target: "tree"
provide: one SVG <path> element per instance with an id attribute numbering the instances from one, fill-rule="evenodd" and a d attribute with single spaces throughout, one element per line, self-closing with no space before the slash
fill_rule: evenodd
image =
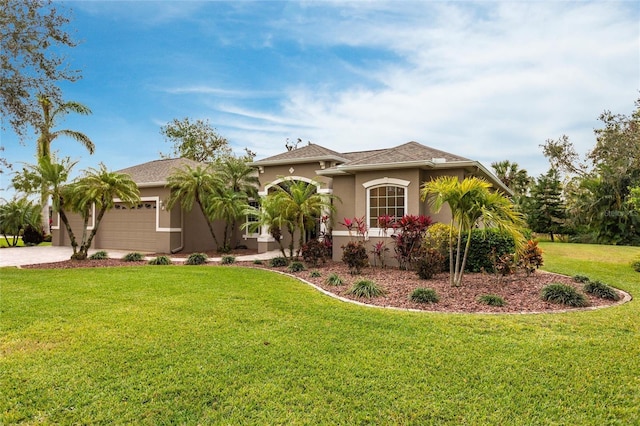
<path id="1" fill-rule="evenodd" d="M 175 171 L 167 180 L 167 186 L 171 189 L 171 194 L 167 202 L 167 208 L 171 209 L 178 201 L 185 211 L 190 211 L 196 203 L 205 218 L 211 235 L 217 248 L 221 247 L 218 240 L 206 210 L 206 204 L 208 196 L 217 192 L 221 189 L 221 181 L 216 178 L 210 166 L 197 166 L 194 168 L 188 165 L 183 168 Z"/>
<path id="2" fill-rule="evenodd" d="M 8 246 L 15 247 L 18 243 L 20 233 L 29 226 L 37 228 L 40 221 L 40 210 L 39 205 L 34 204 L 25 197 L 17 199 L 13 199 L 0 205 L 0 232 L 4 238 Z M 8 240 L 11 236 L 11 241 Z"/>
<path id="3" fill-rule="evenodd" d="M 486 228 L 495 227 L 513 236 L 517 247 L 523 247 L 524 238 L 521 232 L 524 224 L 521 214 L 514 210 L 514 206 L 510 200 L 498 192 L 491 191 L 491 184 L 481 179 L 473 177 L 459 181 L 457 177 L 451 176 L 444 176 L 424 183 L 421 188 L 421 197 L 423 201 L 427 199 L 431 207 L 437 214 L 445 204 L 449 204 L 451 212 L 451 224 L 449 251 L 450 257 L 450 282 L 452 286 L 461 286 L 470 246 L 472 230 L 481 225 Z M 464 253 L 461 260 L 463 234 L 467 235 Z M 457 248 L 454 262 L 453 246 L 455 239 Z M 457 230 L 457 236 L 453 235 L 453 229 Z"/>
<path id="4" fill-rule="evenodd" d="M 526 210 L 527 222 L 533 232 L 548 233 L 552 241 L 554 241 L 554 234 L 565 233 L 566 208 L 562 196 L 562 184 L 555 169 L 550 169 L 546 174 L 540 175 L 531 190 L 531 197 Z"/>
<path id="5" fill-rule="evenodd" d="M 77 102 L 72 101 L 60 103 L 52 102 L 47 96 L 40 96 L 39 101 L 41 108 L 41 116 L 37 126 L 39 134 L 37 142 L 37 155 L 38 161 L 45 159 L 49 160 L 51 156 L 51 145 L 54 140 L 61 136 L 68 137 L 79 142 L 92 154 L 95 152 L 95 145 L 88 136 L 81 132 L 68 129 L 53 130 L 57 123 L 57 120 L 67 113 L 72 112 L 84 115 L 91 114 L 91 110 L 87 107 Z M 42 208 L 42 228 L 48 232 L 49 220 L 49 213 L 48 198 L 46 195 L 46 187 L 41 188 L 41 197 L 40 201 Z"/>
<path id="6" fill-rule="evenodd" d="M 266 197 L 273 198 L 273 201 L 268 201 L 275 204 L 280 223 L 285 225 L 291 237 L 289 249 L 290 256 L 293 260 L 294 254 L 294 236 L 296 231 L 299 232 L 297 256 L 306 241 L 307 231 L 315 227 L 320 217 L 328 212 L 335 211 L 332 200 L 337 198 L 330 194 L 321 194 L 317 192 L 317 182 L 307 182 L 290 179 L 285 181 L 280 185 L 274 186 L 274 192 Z"/>
<path id="7" fill-rule="evenodd" d="M 243 224 L 241 228 L 247 229 L 251 232 L 257 232 L 262 226 L 267 227 L 269 233 L 278 244 L 283 257 L 287 257 L 286 251 L 282 241 L 282 229 L 290 228 L 289 222 L 288 218 L 284 217 L 279 209 L 278 200 L 274 197 L 268 195 L 261 199 L 261 204 L 259 208 L 249 206 L 245 211 L 245 214 L 254 216 L 257 220 L 253 222 Z"/>
<path id="8" fill-rule="evenodd" d="M 238 191 L 234 191 L 233 188 L 223 188 L 210 195 L 207 199 L 205 210 L 209 219 L 220 219 L 225 221 L 223 244 L 219 251 L 226 253 L 231 252 L 231 238 L 235 231 L 238 219 L 244 216 L 248 207 L 249 209 L 248 199 L 245 193 Z"/>
<path id="9" fill-rule="evenodd" d="M 122 202 L 134 205 L 140 201 L 139 190 L 136 184 L 128 174 L 107 171 L 103 163 L 99 169 L 90 168 L 69 188 L 67 204 L 72 210 L 80 214 L 83 219 L 83 232 L 79 250 L 72 255 L 72 259 L 81 260 L 87 259 L 89 249 L 105 213 L 114 207 L 116 198 Z M 93 205 L 97 213 L 92 231 L 88 232 L 88 223 Z"/>
<path id="10" fill-rule="evenodd" d="M 167 154 L 160 153 L 161 157 L 166 158 L 172 157 L 185 158 L 200 162 L 213 163 L 220 159 L 231 155 L 231 151 L 227 139 L 218 134 L 215 128 L 211 126 L 208 120 L 203 121 L 199 119 L 192 122 L 188 117 L 181 120 L 175 119 L 169 123 L 161 127 L 160 133 L 164 136 L 166 141 L 173 144 L 171 153 Z"/>
<path id="11" fill-rule="evenodd" d="M 50 0 L 0 0 L 0 43 L 2 47 L 0 55 L 1 64 L 0 85 L 0 111 L 17 135 L 23 138 L 29 125 L 36 126 L 40 119 L 40 107 L 38 97 L 43 95 L 54 102 L 60 102 L 61 92 L 56 83 L 63 81 L 77 81 L 80 77 L 80 71 L 71 70 L 66 63 L 62 48 L 77 46 L 65 29 L 70 20 L 64 13 L 63 7 Z"/>
<path id="12" fill-rule="evenodd" d="M 631 115 L 617 114 L 606 111 L 598 117 L 604 126 L 595 130 L 596 142 L 594 148 L 581 159 L 568 137 L 564 135 L 557 140 L 547 140 L 542 147 L 553 168 L 566 172 L 573 179 L 565 192 L 572 221 L 578 224 L 583 235 L 592 236 L 594 241 L 611 244 L 640 244 L 640 217 L 633 210 L 630 202 L 631 188 L 640 185 L 640 98 L 635 103 L 636 109 Z"/>
<path id="13" fill-rule="evenodd" d="M 528 188 L 531 181 L 531 179 L 525 169 L 520 169 L 517 163 L 513 163 L 508 160 L 506 160 L 499 162 L 493 162 L 491 165 L 496 175 L 507 187 L 513 191 L 516 196 L 526 194 Z"/>

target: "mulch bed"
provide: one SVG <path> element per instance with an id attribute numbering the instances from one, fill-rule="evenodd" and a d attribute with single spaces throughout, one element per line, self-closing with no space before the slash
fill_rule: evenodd
<path id="1" fill-rule="evenodd" d="M 411 309 L 426 311 L 449 312 L 521 313 L 554 312 L 579 309 L 551 303 L 541 300 L 540 294 L 543 287 L 551 283 L 561 283 L 570 285 L 582 292 L 582 284 L 573 282 L 571 277 L 537 271 L 528 278 L 522 273 L 500 278 L 492 274 L 466 274 L 462 286 L 453 288 L 449 283 L 448 273 L 442 273 L 429 280 L 420 280 L 414 271 L 403 271 L 393 268 L 365 268 L 360 275 L 351 275 L 343 263 L 329 262 L 298 272 L 290 272 L 287 267 L 275 268 L 269 267 L 267 261 L 257 265 L 253 262 L 238 262 L 233 265 L 223 267 L 247 267 L 267 269 L 295 276 L 339 297 L 377 306 Z M 146 266 L 146 261 L 128 262 L 118 259 L 104 259 L 106 260 L 68 261 L 22 266 L 26 269 L 65 269 L 83 267 Z M 348 294 L 350 287 L 357 281 L 362 279 L 373 280 L 387 292 L 384 296 L 367 299 L 358 298 Z M 410 301 L 408 297 L 417 287 L 427 287 L 435 290 L 440 302 L 432 304 L 421 304 Z M 478 301 L 478 297 L 489 294 L 500 296 L 506 302 L 505 306 L 499 307 L 489 306 Z M 585 294 L 592 308 L 608 306 L 620 303 Z M 340 286 L 327 285 L 325 280 L 332 272 L 343 278 L 344 284 Z M 311 277 L 311 271 L 318 271 L 321 277 Z M 219 262 L 210 262 L 206 265 L 219 265 Z M 626 295 L 622 292 L 618 291 L 621 299 Z M 175 263 L 176 267 L 184 267 L 179 263 Z"/>

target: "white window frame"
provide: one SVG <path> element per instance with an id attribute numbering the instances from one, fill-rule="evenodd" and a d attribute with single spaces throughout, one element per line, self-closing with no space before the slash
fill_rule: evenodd
<path id="1" fill-rule="evenodd" d="M 366 223 L 368 227 L 371 221 L 370 213 L 371 215 L 370 197 L 370 193 L 372 189 L 383 187 L 388 187 L 390 186 L 402 188 L 404 191 L 404 203 L 403 207 L 405 216 L 407 214 L 408 206 L 408 188 L 411 182 L 406 180 L 401 179 L 384 177 L 384 178 L 375 179 L 362 184 L 366 191 Z M 378 236 L 383 236 L 383 229 L 376 227 L 369 227 L 369 237 Z"/>

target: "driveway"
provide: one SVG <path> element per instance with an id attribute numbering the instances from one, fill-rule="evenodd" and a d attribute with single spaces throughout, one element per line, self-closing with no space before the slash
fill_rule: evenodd
<path id="1" fill-rule="evenodd" d="M 41 263 L 59 262 L 60 261 L 69 260 L 73 252 L 72 247 L 50 246 L 34 246 L 32 247 L 22 247 L 0 248 L 0 267 L 11 266 L 17 266 Z M 123 257 L 127 252 L 117 252 L 109 250 L 110 257 Z M 93 253 L 98 250 L 90 250 L 89 254 Z"/>

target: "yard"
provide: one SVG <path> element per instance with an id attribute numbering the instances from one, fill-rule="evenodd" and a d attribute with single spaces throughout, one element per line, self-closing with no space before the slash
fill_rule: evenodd
<path id="1" fill-rule="evenodd" d="M 629 304 L 600 310 L 560 314 L 506 315 L 415 313 L 355 306 L 334 300 L 291 278 L 266 271 L 240 268 L 151 266 L 60 270 L 31 270 L 3 269 L 1 278 L 0 401 L 1 423 L 292 424 L 634 424 L 640 423 L 640 275 L 627 264 L 640 253 L 639 248 L 544 243 L 546 269 L 572 275 L 580 273 L 625 290 L 635 297 Z"/>

